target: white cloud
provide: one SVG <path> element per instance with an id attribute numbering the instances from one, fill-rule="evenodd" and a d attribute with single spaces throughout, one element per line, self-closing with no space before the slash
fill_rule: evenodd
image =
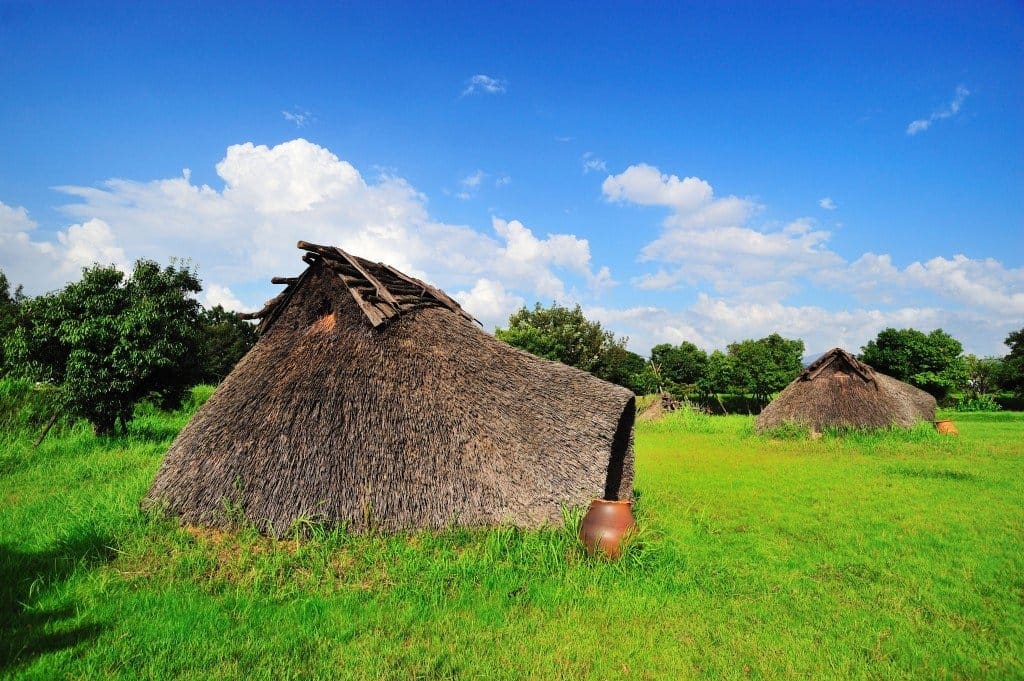
<path id="1" fill-rule="evenodd" d="M 623 173 L 607 177 L 602 185 L 602 191 L 608 200 L 614 202 L 629 202 L 641 205 L 662 206 L 671 208 L 673 212 L 665 221 L 666 226 L 699 229 L 710 229 L 741 224 L 762 208 L 752 200 L 731 196 L 716 199 L 711 185 L 698 177 L 687 177 L 681 180 L 678 176 L 663 174 L 655 167 L 643 163 L 628 167 Z"/>
<path id="2" fill-rule="evenodd" d="M 512 181 L 511 177 L 507 175 L 499 176 L 495 181 L 495 187 L 501 187 L 509 185 Z"/>
<path id="3" fill-rule="evenodd" d="M 806 339 L 811 350 L 823 344 L 840 345 L 862 344 L 886 325 L 957 328 L 966 342 L 987 352 L 1000 352 L 996 342 L 1024 316 L 1024 268 L 1008 268 L 994 259 L 972 260 L 962 255 L 934 258 L 897 268 L 888 254 L 865 253 L 851 263 L 830 248 L 831 234 L 811 218 L 800 218 L 781 226 L 774 224 L 754 226 L 751 219 L 762 209 L 755 201 L 734 197 L 716 198 L 710 184 L 699 178 L 663 174 L 656 168 L 641 164 L 606 179 L 602 190 L 609 201 L 666 207 L 670 213 L 662 222 L 661 233 L 640 250 L 639 261 L 657 266 L 631 279 L 634 288 L 650 291 L 690 288 L 699 296 L 696 304 L 677 313 L 648 307 L 636 338 L 657 342 L 675 333 L 671 329 L 701 330 L 694 336 L 717 348 L 732 340 L 777 332 Z M 797 293 L 811 299 L 822 286 L 853 296 L 865 306 L 859 309 L 835 310 L 809 305 L 794 306 L 783 301 Z M 827 197 L 819 203 L 824 209 L 836 205 Z"/>
<path id="4" fill-rule="evenodd" d="M 56 241 L 34 241 L 32 237 L 37 226 L 23 207 L 13 207 L 0 202 L 0 265 L 13 285 L 24 284 L 29 293 L 37 293 L 57 288 L 80 274 L 81 269 L 95 264 L 116 266 L 123 271 L 128 269 L 128 262 L 109 225 L 99 219 L 91 219 L 80 224 L 73 224 L 55 234 Z"/>
<path id="5" fill-rule="evenodd" d="M 559 268 L 583 276 L 590 286 L 600 288 L 609 285 L 610 276 L 606 268 L 596 274 L 591 274 L 589 244 L 587 240 L 564 234 L 550 234 L 544 239 L 539 239 L 518 220 L 506 221 L 499 218 L 492 218 L 493 230 L 505 241 L 505 246 L 498 251 L 490 263 L 490 268 L 508 281 L 531 282 L 534 293 L 544 299 L 565 301 L 572 297 L 553 268 Z"/>
<path id="6" fill-rule="evenodd" d="M 198 268 L 206 290 L 205 303 L 252 309 L 275 292 L 269 285 L 270 276 L 294 274 L 304 268 L 294 244 L 299 240 L 336 245 L 360 256 L 386 262 L 448 290 L 467 291 L 467 309 L 483 320 L 499 301 L 558 298 L 565 301 L 612 285 L 608 268 L 593 268 L 588 241 L 569 234 L 549 234 L 542 238 L 519 221 L 494 218 L 487 232 L 431 220 L 426 208 L 426 197 L 403 179 L 385 173 L 368 182 L 355 167 L 324 148 L 301 138 L 272 147 L 248 143 L 231 146 L 216 167 L 224 189 L 192 184 L 189 173 L 176 178 L 149 181 L 109 180 L 100 187 L 67 186 L 59 189 L 78 200 L 60 208 L 76 222 L 54 237 L 34 241 L 28 237 L 36 228 L 25 210 L 0 204 L 0 264 L 14 284 L 23 281 L 31 294 L 67 282 L 78 273 L 68 270 L 92 258 L 123 263 L 143 256 L 163 262 L 174 256 L 190 258 Z M 16 268 L 22 276 L 11 276 L 11 263 L 31 263 L 30 267 Z M 471 306 L 479 303 L 485 310 L 478 314 Z"/>
<path id="7" fill-rule="evenodd" d="M 477 319 L 488 328 L 506 325 L 509 317 L 512 313 L 524 305 L 525 301 L 522 297 L 508 291 L 501 282 L 481 277 L 474 285 L 470 291 L 458 291 L 453 296 L 465 309 L 472 310 Z"/>
<path id="8" fill-rule="evenodd" d="M 1006 348 L 998 346 L 1008 331 L 1004 323 L 978 311 L 952 311 L 934 306 L 903 306 L 893 309 L 871 308 L 831 310 L 818 305 L 787 305 L 778 301 L 756 302 L 735 301 L 701 293 L 693 303 L 681 309 L 671 310 L 656 306 L 638 307 L 621 310 L 591 307 L 585 309 L 585 313 L 620 335 L 630 336 L 630 349 L 646 355 L 654 344 L 666 342 L 676 344 L 686 340 L 708 350 L 725 348 L 728 343 L 748 338 L 760 338 L 775 332 L 787 338 L 804 340 L 807 354 L 823 351 L 837 346 L 855 352 L 886 327 L 905 328 L 910 327 L 926 330 L 942 328 L 964 342 L 968 350 L 984 354 L 1004 354 Z"/>
<path id="9" fill-rule="evenodd" d="M 607 172 L 607 165 L 604 160 L 597 157 L 591 152 L 588 151 L 583 154 L 582 159 L 584 173 L 595 172 Z"/>
<path id="10" fill-rule="evenodd" d="M 502 94 L 506 92 L 506 82 L 502 80 L 493 78 L 484 74 L 478 74 L 473 76 L 468 80 L 467 85 L 462 92 L 462 97 L 476 93 L 497 94 Z"/>
<path id="11" fill-rule="evenodd" d="M 926 118 L 918 119 L 911 122 L 906 129 L 906 134 L 912 136 L 917 134 L 926 130 L 936 121 L 950 118 L 958 114 L 966 98 L 970 93 L 962 84 L 956 87 L 954 100 L 944 109 L 935 112 Z"/>
<path id="12" fill-rule="evenodd" d="M 27 211 L 24 207 L 13 207 L 0 202 L 0 235 L 5 236 L 12 235 L 33 230 L 36 226 L 35 222 L 29 218 Z"/>
<path id="13" fill-rule="evenodd" d="M 285 119 L 295 124 L 296 128 L 300 128 L 305 127 L 308 123 L 312 121 L 312 114 L 308 111 L 296 107 L 293 111 L 281 111 L 282 114 Z"/>
<path id="14" fill-rule="evenodd" d="M 818 205 L 823 209 L 831 211 L 837 209 L 837 204 L 829 197 L 824 197 L 818 201 Z"/>
<path id="15" fill-rule="evenodd" d="M 58 242 L 63 248 L 63 259 L 62 268 L 69 273 L 75 273 L 82 268 L 97 264 L 106 265 L 113 264 L 123 271 L 127 271 L 128 267 L 123 248 L 116 244 L 116 237 L 108 224 L 99 219 L 92 219 L 84 223 L 69 226 L 66 231 L 57 233 Z"/>
<path id="16" fill-rule="evenodd" d="M 201 302 L 207 307 L 212 308 L 220 304 L 225 310 L 234 311 L 244 311 L 246 307 L 232 292 L 230 288 L 216 284 L 205 285 L 200 298 Z"/>
<path id="17" fill-rule="evenodd" d="M 759 230 L 746 225 L 747 221 L 762 208 L 755 201 L 734 196 L 716 198 L 710 184 L 699 178 L 663 174 L 655 167 L 640 163 L 606 179 L 601 187 L 609 201 L 663 206 L 671 210 L 658 237 L 640 250 L 640 261 L 665 263 L 657 271 L 634 278 L 633 284 L 640 289 L 666 289 L 709 282 L 720 292 L 728 291 L 746 298 L 765 298 L 791 293 L 795 288 L 792 278 L 841 263 L 841 259 L 825 247 L 830 235 L 828 231 L 818 229 L 810 218 L 800 218 L 777 230 Z"/>

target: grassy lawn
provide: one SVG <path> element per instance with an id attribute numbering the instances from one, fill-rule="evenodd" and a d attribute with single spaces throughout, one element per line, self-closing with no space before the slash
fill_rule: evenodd
<path id="1" fill-rule="evenodd" d="M 637 425 L 637 515 L 644 529 L 623 560 L 615 564 L 587 559 L 570 529 L 463 531 L 392 536 L 351 536 L 314 527 L 292 537 L 262 538 L 244 529 L 232 534 L 189 530 L 139 513 L 138 504 L 171 440 L 189 415 L 151 413 L 133 422 L 130 435 L 99 441 L 83 425 L 49 438 L 35 451 L 30 433 L 0 436 L 0 675 L 22 678 L 432 678 L 439 677 L 534 678 L 1023 677 L 1024 665 L 1024 414 L 954 414 L 961 436 L 941 437 L 926 428 L 903 434 L 773 440 L 752 435 L 752 418 L 679 414 L 659 423 Z"/>

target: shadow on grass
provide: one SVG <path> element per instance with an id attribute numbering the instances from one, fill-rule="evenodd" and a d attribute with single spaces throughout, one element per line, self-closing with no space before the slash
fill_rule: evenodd
<path id="1" fill-rule="evenodd" d="M 39 552 L 25 552 L 9 545 L 0 545 L 0 673 L 26 665 L 41 655 L 73 647 L 96 638 L 103 628 L 95 623 L 73 625 L 77 613 L 73 603 L 58 608 L 46 609 L 39 606 L 43 594 L 51 587 L 67 580 L 78 570 L 108 562 L 114 557 L 111 538 L 89 531 L 83 531 L 79 535 L 59 542 L 52 549 Z"/>
<path id="2" fill-rule="evenodd" d="M 977 476 L 971 473 L 945 469 L 919 469 L 903 467 L 890 469 L 890 472 L 904 477 L 928 479 L 940 479 L 961 481 L 976 480 Z"/>

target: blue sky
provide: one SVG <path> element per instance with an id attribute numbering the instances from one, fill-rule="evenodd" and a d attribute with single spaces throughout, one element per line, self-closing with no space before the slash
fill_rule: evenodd
<path id="1" fill-rule="evenodd" d="M 884 327 L 945 328 L 977 354 L 1004 354 L 1002 339 L 1024 325 L 1024 13 L 1017 3 L 792 4 L 770 8 L 763 3 L 536 5 L 368 3 L 364 4 L 34 3 L 0 1 L 0 268 L 32 294 L 59 287 L 94 261 L 128 266 L 135 258 L 190 258 L 207 287 L 201 300 L 251 310 L 275 293 L 268 278 L 301 270 L 295 240 L 326 242 L 402 267 L 447 289 L 491 329 L 522 303 L 576 302 L 642 353 L 658 342 L 693 341 L 708 349 L 773 332 L 805 340 L 809 354 L 838 344 L 855 351 Z"/>

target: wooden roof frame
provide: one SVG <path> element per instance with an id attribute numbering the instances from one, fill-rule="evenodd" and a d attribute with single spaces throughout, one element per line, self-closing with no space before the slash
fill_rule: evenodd
<path id="1" fill-rule="evenodd" d="M 350 293 L 360 309 L 374 328 L 380 327 L 401 314 L 426 307 L 443 307 L 472 322 L 480 323 L 451 298 L 441 290 L 383 263 L 376 263 L 354 256 L 339 248 L 299 241 L 296 247 L 307 252 L 301 258 L 311 266 L 318 263 L 331 270 Z M 272 325 L 309 272 L 309 268 L 298 277 L 273 277 L 271 283 L 286 284 L 287 288 L 257 312 L 239 314 L 242 319 L 261 319 L 258 329 L 262 333 Z"/>

